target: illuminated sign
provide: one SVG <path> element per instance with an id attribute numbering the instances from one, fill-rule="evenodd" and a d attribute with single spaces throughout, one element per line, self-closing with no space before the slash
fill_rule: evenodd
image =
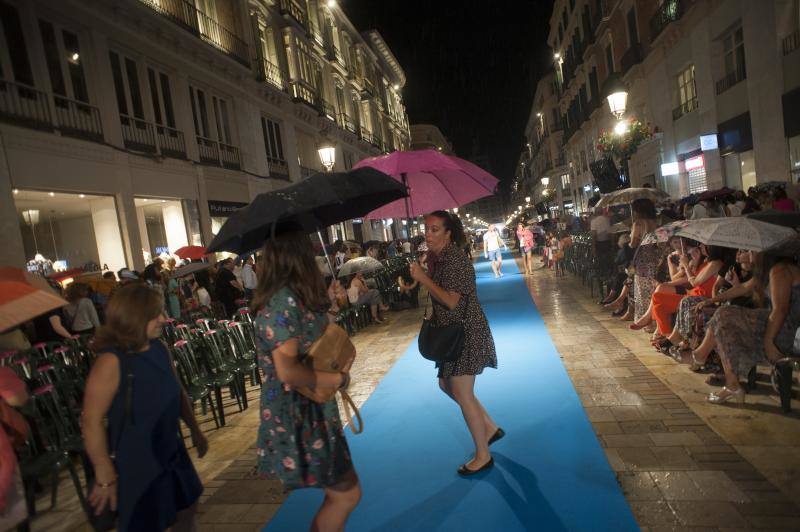
<path id="1" fill-rule="evenodd" d="M 700 139 L 701 151 L 707 151 L 714 150 L 718 149 L 718 140 L 716 134 L 709 134 L 707 135 L 701 135 Z"/>
<path id="2" fill-rule="evenodd" d="M 679 166 L 679 162 L 672 162 L 668 163 L 661 164 L 661 172 L 662 176 L 667 176 L 676 175 L 680 173 Z"/>
<path id="3" fill-rule="evenodd" d="M 685 160 L 685 167 L 687 171 L 695 170 L 697 169 L 704 168 L 704 160 L 703 155 L 699 155 Z"/>

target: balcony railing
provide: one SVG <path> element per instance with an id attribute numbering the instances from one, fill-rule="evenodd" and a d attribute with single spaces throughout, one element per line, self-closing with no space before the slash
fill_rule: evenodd
<path id="1" fill-rule="evenodd" d="M 800 29 L 798 29 L 783 39 L 782 44 L 783 55 L 785 56 L 796 50 L 800 47 Z"/>
<path id="2" fill-rule="evenodd" d="M 263 80 L 273 85 L 277 88 L 284 91 L 286 90 L 286 85 L 282 71 L 278 66 L 266 59 L 262 59 L 261 66 L 261 73 Z"/>
<path id="3" fill-rule="evenodd" d="M 290 179 L 287 162 L 285 160 L 267 156 L 269 172 L 271 178 L 284 180 L 289 181 Z"/>
<path id="4" fill-rule="evenodd" d="M 319 170 L 318 170 L 300 165 L 300 171 L 301 175 L 303 178 L 307 178 L 319 173 Z"/>
<path id="5" fill-rule="evenodd" d="M 691 112 L 698 108 L 698 101 L 696 97 L 695 97 L 687 101 L 674 108 L 672 114 L 674 120 L 676 120 L 682 116 Z"/>
<path id="6" fill-rule="evenodd" d="M 280 14 L 287 15 L 293 19 L 304 28 L 308 28 L 308 16 L 305 7 L 296 0 L 280 0 Z"/>
<path id="7" fill-rule="evenodd" d="M 158 144 L 160 151 L 163 156 L 175 158 L 186 158 L 186 151 L 183 133 L 176 129 L 161 125 L 155 125 Z"/>
<path id="8" fill-rule="evenodd" d="M 737 70 L 737 71 L 732 72 L 716 82 L 716 94 L 719 95 L 723 93 L 742 81 L 746 78 L 746 73 L 743 69 L 742 71 Z"/>
<path id="9" fill-rule="evenodd" d="M 628 49 L 622 57 L 620 62 L 621 68 L 621 74 L 623 75 L 634 66 L 642 61 L 642 49 L 641 44 L 635 43 Z"/>
<path id="10" fill-rule="evenodd" d="M 344 129 L 352 133 L 357 133 L 358 131 L 357 127 L 355 123 L 351 117 L 345 113 L 340 112 L 337 116 L 337 123 Z"/>
<path id="11" fill-rule="evenodd" d="M 205 13 L 196 8 L 192 3 L 186 0 L 139 0 L 139 1 L 188 31 L 196 35 L 209 44 L 229 55 L 244 66 L 250 67 L 250 61 L 247 43 Z"/>
<path id="12" fill-rule="evenodd" d="M 101 119 L 99 110 L 95 107 L 79 101 L 69 99 L 58 95 L 54 95 L 55 113 L 57 127 L 63 135 L 85 139 L 99 142 L 103 142 L 103 133 Z"/>
<path id="13" fill-rule="evenodd" d="M 371 144 L 373 143 L 373 139 L 372 135 L 367 129 L 362 126 L 359 130 L 359 138 L 364 141 Z"/>
<path id="14" fill-rule="evenodd" d="M 374 97 L 376 93 L 375 87 L 372 81 L 367 77 L 363 78 L 364 93 L 369 97 Z"/>
<path id="15" fill-rule="evenodd" d="M 154 125 L 143 120 L 122 114 L 121 113 L 120 118 L 124 144 L 126 148 L 136 151 L 148 153 L 157 153 L 157 146 Z"/>
<path id="16" fill-rule="evenodd" d="M 317 108 L 317 97 L 318 99 L 316 88 L 307 83 L 302 80 L 291 81 L 292 95 L 295 101 L 303 102 L 312 107 Z"/>
<path id="17" fill-rule="evenodd" d="M 683 0 L 665 0 L 656 12 L 649 22 L 651 42 L 657 38 L 669 24 L 678 20 L 684 15 L 685 7 Z"/>
<path id="18" fill-rule="evenodd" d="M 318 108 L 319 115 L 327 118 L 335 122 L 336 120 L 336 113 L 335 109 L 331 103 L 327 101 L 320 97 L 318 100 L 319 103 Z"/>
<path id="19" fill-rule="evenodd" d="M 200 136 L 197 136 L 196 139 L 198 147 L 199 157 L 201 163 L 219 165 L 219 147 L 217 141 Z"/>
<path id="20" fill-rule="evenodd" d="M 19 125 L 36 129 L 53 130 L 53 126 L 47 93 L 23 84 L 0 80 L 0 119 Z"/>
<path id="21" fill-rule="evenodd" d="M 241 170 L 241 164 L 239 148 L 238 147 L 220 142 L 219 144 L 220 152 L 220 160 L 223 167 L 234 170 Z"/>

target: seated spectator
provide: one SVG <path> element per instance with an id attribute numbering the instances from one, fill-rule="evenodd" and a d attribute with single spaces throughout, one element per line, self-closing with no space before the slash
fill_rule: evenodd
<path id="1" fill-rule="evenodd" d="M 66 289 L 65 296 L 69 304 L 63 308 L 63 316 L 68 329 L 74 334 L 93 334 L 96 328 L 100 326 L 99 318 L 94 305 L 89 298 L 89 286 L 83 283 L 77 282 L 73 282 Z"/>
<path id="2" fill-rule="evenodd" d="M 720 391 L 709 394 L 708 401 L 717 404 L 733 400 L 742 403 L 745 399 L 745 390 L 739 383 L 740 377 L 746 376 L 756 364 L 767 362 L 773 364 L 792 353 L 794 338 L 800 322 L 800 268 L 796 263 L 784 260 L 769 267 L 769 260 L 753 255 L 754 273 L 751 280 L 725 292 L 725 297 L 732 298 L 751 294 L 758 308 L 747 308 L 733 305 L 720 307 L 709 321 L 704 342 L 693 354 L 694 364 L 702 364 L 714 348 L 719 355 L 722 363 L 726 384 Z M 722 299 L 719 295 L 711 300 L 716 303 Z M 769 295 L 765 300 L 767 289 Z"/>
<path id="3" fill-rule="evenodd" d="M 781 188 L 777 188 L 773 193 L 774 200 L 772 203 L 772 208 L 779 211 L 792 212 L 796 210 L 796 207 L 794 201 L 788 198 L 785 190 Z"/>
<path id="4" fill-rule="evenodd" d="M 23 416 L 12 408 L 24 405 L 28 399 L 28 393 L 25 385 L 9 367 L 0 367 L 0 530 L 12 530 L 19 525 L 19 530 L 28 530 L 27 523 L 23 524 L 28 516 L 25 493 L 21 474 L 14 449 L 24 447 L 28 428 Z"/>
<path id="5" fill-rule="evenodd" d="M 357 272 L 352 279 L 347 293 L 350 303 L 356 306 L 369 305 L 373 320 L 377 323 L 381 323 L 385 320 L 380 319 L 380 311 L 387 311 L 388 307 L 383 304 L 380 292 L 376 289 L 367 287 L 364 277 L 362 272 Z"/>

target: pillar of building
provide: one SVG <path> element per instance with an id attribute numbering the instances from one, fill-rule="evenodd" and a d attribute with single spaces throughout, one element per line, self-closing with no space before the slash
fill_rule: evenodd
<path id="1" fill-rule="evenodd" d="M 123 248 L 115 203 L 113 197 L 104 197 L 89 201 L 99 260 L 101 268 L 106 266 L 111 270 L 116 271 L 126 266 L 127 262 Z"/>
<path id="2" fill-rule="evenodd" d="M 188 245 L 186 226 L 184 222 L 182 205 L 178 202 L 174 202 L 170 201 L 162 205 L 162 215 L 165 233 L 167 241 L 167 246 L 171 253 L 180 248 Z"/>
<path id="3" fill-rule="evenodd" d="M 21 267 L 25 265 L 26 260 L 20 224 L 13 196 L 13 188 L 9 165 L 6 156 L 6 151 L 2 134 L 0 134 L 0 232 L 3 236 L 3 243 L 0 247 L 0 266 L 12 266 Z"/>
<path id="4" fill-rule="evenodd" d="M 756 2 L 742 1 L 742 22 L 747 70 L 747 83 L 757 182 L 787 181 L 789 177 L 788 148 L 784 130 L 782 99 L 783 85 L 783 65 L 776 34 L 776 23 L 775 2 Z"/>

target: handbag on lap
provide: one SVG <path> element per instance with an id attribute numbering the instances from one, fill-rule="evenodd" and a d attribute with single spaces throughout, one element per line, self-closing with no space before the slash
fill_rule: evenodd
<path id="1" fill-rule="evenodd" d="M 349 366 L 355 358 L 356 350 L 345 330 L 336 324 L 330 323 L 326 327 L 322 335 L 312 344 L 302 361 L 315 371 L 338 373 L 344 368 Z M 358 409 L 345 389 L 298 387 L 296 391 L 318 403 L 325 403 L 333 399 L 338 391 L 342 399 L 344 414 L 354 433 L 359 435 L 363 430 L 363 422 Z M 358 428 L 353 422 L 353 415 L 358 421 Z"/>

